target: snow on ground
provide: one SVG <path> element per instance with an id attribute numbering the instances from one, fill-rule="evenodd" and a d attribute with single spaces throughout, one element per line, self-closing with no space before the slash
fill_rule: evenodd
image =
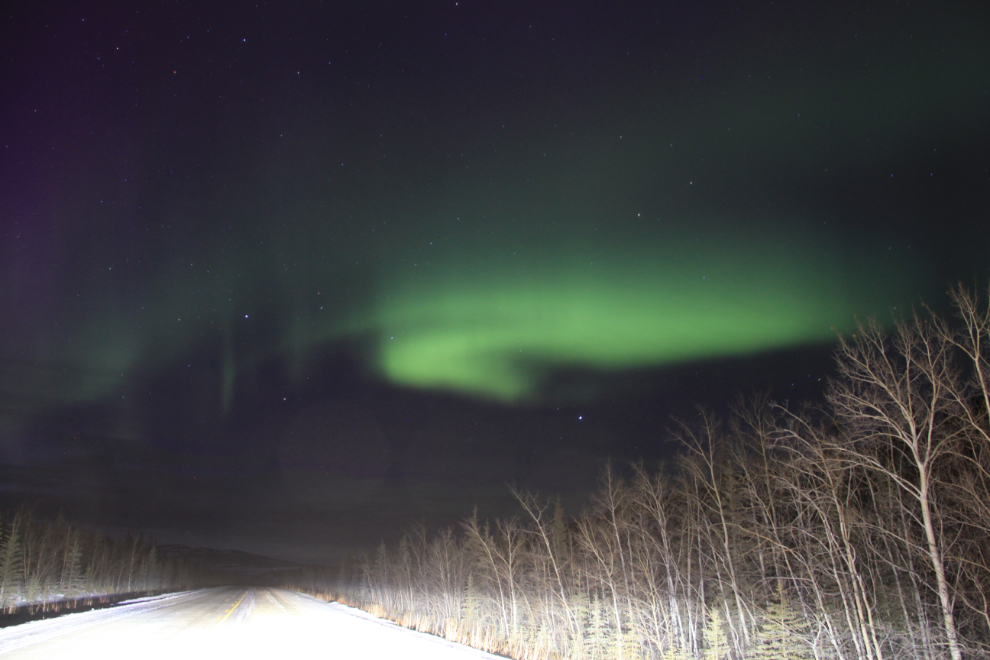
<path id="1" fill-rule="evenodd" d="M 124 605 L 0 629 L 0 654 L 7 660 L 30 660 L 71 657 L 76 660 L 136 657 L 187 660 L 228 657 L 240 660 L 256 659 L 325 657 L 345 660 L 496 660 L 502 658 L 430 635 L 409 630 L 356 609 L 336 603 L 327 603 L 307 595 L 280 589 L 215 588 L 139 599 Z"/>

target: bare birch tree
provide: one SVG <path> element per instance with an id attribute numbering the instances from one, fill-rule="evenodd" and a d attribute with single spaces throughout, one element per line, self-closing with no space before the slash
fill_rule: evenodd
<path id="1" fill-rule="evenodd" d="M 951 422 L 961 415 L 957 394 L 961 389 L 958 372 L 952 361 L 952 344 L 945 339 L 949 332 L 938 319 L 914 317 L 898 323 L 889 337 L 875 321 L 861 323 L 853 339 L 841 341 L 837 363 L 839 377 L 832 383 L 827 399 L 847 430 L 849 440 L 840 446 L 845 457 L 889 479 L 918 506 L 917 522 L 925 539 L 926 559 L 934 573 L 946 641 L 953 660 L 962 660 L 949 582 L 944 561 L 945 539 L 941 538 L 939 514 L 936 506 L 937 474 L 940 462 L 950 452 L 958 431 Z"/>

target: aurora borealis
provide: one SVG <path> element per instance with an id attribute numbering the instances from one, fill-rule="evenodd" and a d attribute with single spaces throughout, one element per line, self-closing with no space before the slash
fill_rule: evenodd
<path id="1" fill-rule="evenodd" d="M 445 273 L 416 287 L 398 285 L 374 316 L 377 365 L 385 377 L 412 387 L 441 388 L 516 402 L 538 389 L 540 372 L 559 366 L 576 365 L 597 369 L 631 369 L 833 340 L 836 327 L 846 325 L 854 296 L 839 283 L 829 281 L 823 258 L 778 240 L 756 245 L 739 236 L 720 244 L 706 239 L 706 250 L 695 249 L 683 236 L 677 236 L 678 249 L 660 245 L 647 254 L 630 246 L 623 251 L 625 262 L 616 255 L 595 256 L 572 249 L 563 266 L 555 253 L 521 260 L 523 264 L 497 268 L 487 275 Z"/>
<path id="2" fill-rule="evenodd" d="M 170 475 L 154 498 L 165 509 L 187 473 L 252 474 L 266 483 L 265 504 L 373 521 L 393 510 L 381 502 L 405 498 L 412 517 L 448 510 L 453 520 L 484 497 L 461 485 L 434 493 L 435 485 L 485 473 L 487 494 L 511 481 L 536 488 L 587 487 L 586 468 L 608 459 L 661 458 L 656 426 L 729 386 L 773 389 L 826 378 L 829 346 L 861 316 L 896 314 L 924 302 L 938 306 L 952 281 L 984 282 L 990 273 L 990 51 L 986 10 L 848 2 L 788 8 L 717 3 L 664 7 L 630 3 L 451 3 L 233 4 L 223 11 L 184 3 L 105 5 L 43 2 L 4 11 L 0 173 L 0 463 L 13 466 L 59 463 L 67 438 L 103 438 L 158 457 L 132 461 Z M 12 483 L 6 494 L 38 493 L 110 527 L 137 526 L 142 518 L 122 514 L 120 489 L 98 484 L 70 496 L 56 487 L 58 466 L 45 479 Z M 293 469 L 340 460 L 333 486 L 299 487 L 314 476 L 283 479 L 286 441 L 293 447 Z M 206 543 L 209 526 L 178 517 L 147 522 L 166 538 L 189 526 Z M 258 548 L 264 535 L 247 523 L 228 532 L 230 543 Z M 362 542 L 385 533 L 367 521 L 360 534 L 327 524 L 331 532 Z M 583 420 L 623 419 L 573 431 L 578 408 Z M 209 521 L 208 506 L 190 504 L 190 520 Z M 182 457 L 160 469 L 158 450 Z M 298 541 L 312 557 L 318 540 Z M 352 442 L 378 448 L 354 454 Z"/>

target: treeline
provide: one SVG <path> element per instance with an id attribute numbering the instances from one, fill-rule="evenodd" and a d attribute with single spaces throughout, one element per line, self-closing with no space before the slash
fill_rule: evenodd
<path id="1" fill-rule="evenodd" d="M 517 492 L 521 515 L 485 523 L 472 516 L 459 527 L 434 534 L 414 529 L 394 547 L 379 549 L 323 587 L 327 595 L 410 626 L 516 658 L 629 659 L 816 658 L 887 660 L 988 657 L 990 631 L 990 313 L 961 287 L 951 293 L 958 321 L 955 327 L 928 312 L 897 323 L 891 332 L 866 322 L 837 349 L 837 374 L 821 407 L 798 409 L 764 400 L 737 407 L 725 423 L 705 411 L 671 430 L 684 449 L 674 464 L 654 472 L 636 466 L 625 480 L 608 469 L 588 511 L 569 520 L 554 502 Z"/>
<path id="2" fill-rule="evenodd" d="M 9 612 L 23 606 L 46 605 L 83 598 L 187 589 L 201 584 L 204 577 L 200 570 L 179 558 L 160 556 L 154 544 L 146 542 L 141 538 L 114 539 L 97 532 L 71 525 L 63 519 L 52 521 L 36 516 L 30 508 L 22 508 L 17 512 L 0 518 L 0 609 Z"/>

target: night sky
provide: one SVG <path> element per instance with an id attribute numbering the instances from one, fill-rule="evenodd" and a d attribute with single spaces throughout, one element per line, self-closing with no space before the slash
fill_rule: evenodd
<path id="1" fill-rule="evenodd" d="M 163 542 L 240 549 L 291 559 L 324 562 L 396 537 L 409 523 L 453 524 L 477 506 L 482 517 L 513 510 L 507 484 L 561 496 L 575 515 L 606 461 L 656 463 L 672 455 L 663 428 L 701 403 L 719 408 L 736 395 L 769 389 L 777 399 L 815 399 L 829 375 L 835 337 L 869 314 L 886 320 L 924 302 L 942 309 L 946 287 L 959 281 L 985 290 L 990 271 L 990 15 L 987 3 L 823 2 L 358 2 L 31 2 L 2 10 L 0 41 L 0 497 L 9 507 L 23 501 L 114 533 L 145 531 Z"/>

